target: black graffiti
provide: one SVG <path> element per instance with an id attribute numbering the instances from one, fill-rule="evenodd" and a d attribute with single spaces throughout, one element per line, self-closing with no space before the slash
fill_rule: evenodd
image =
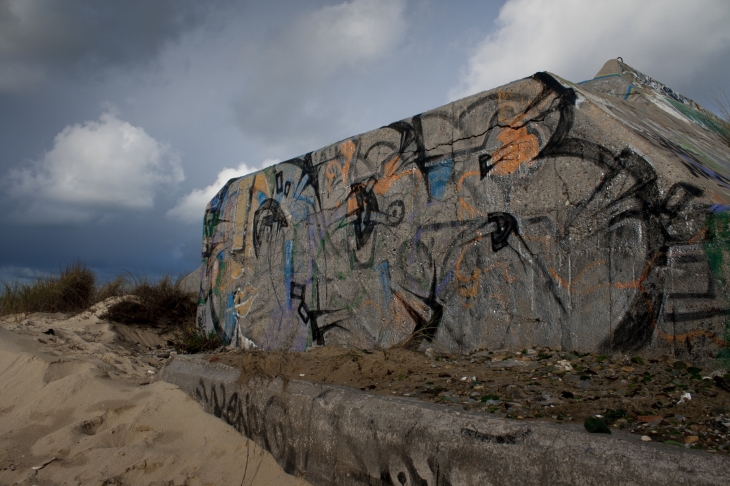
<path id="1" fill-rule="evenodd" d="M 318 325 L 318 318 L 338 311 L 318 310 L 310 310 L 306 304 L 305 297 L 306 285 L 293 282 L 290 285 L 290 298 L 300 300 L 300 304 L 297 308 L 297 313 L 304 324 L 309 324 L 312 336 L 312 341 L 321 346 L 325 346 L 325 335 L 327 331 L 337 328 L 347 331 L 337 321 L 323 326 Z"/>
<path id="2" fill-rule="evenodd" d="M 301 193 L 308 187 L 312 187 L 314 193 L 318 204 L 318 209 L 321 209 L 322 206 L 319 185 L 318 167 L 315 167 L 312 162 L 312 156 L 311 152 L 301 157 L 288 160 L 282 163 L 293 165 L 299 169 L 301 173 L 301 181 L 303 184 L 297 188 L 299 193 Z"/>
<path id="3" fill-rule="evenodd" d="M 492 251 L 497 252 L 504 248 L 508 245 L 508 239 L 511 234 L 519 232 L 516 218 L 510 214 L 504 213 L 495 213 L 487 218 L 487 222 L 495 224 L 498 227 L 496 231 L 491 232 Z"/>
<path id="4" fill-rule="evenodd" d="M 204 380 L 201 378 L 198 385 L 195 390 L 195 397 L 199 403 L 201 403 L 207 407 L 207 411 L 213 415 L 223 420 L 241 433 L 247 436 L 251 433 L 250 424 L 248 418 L 252 410 L 248 393 L 242 398 L 238 392 L 234 392 L 227 396 L 225 385 L 221 383 L 217 387 L 213 385 L 208 389 Z"/>
<path id="5" fill-rule="evenodd" d="M 355 231 L 356 241 L 356 247 L 358 250 L 364 247 L 371 235 L 374 229 L 375 223 L 372 219 L 372 214 L 379 212 L 378 202 L 372 190 L 372 188 L 376 181 L 373 178 L 364 184 L 354 184 L 348 198 L 355 198 L 355 209 L 348 214 L 356 216 L 356 220 L 352 223 Z"/>
<path id="6" fill-rule="evenodd" d="M 510 434 L 496 435 L 479 432 L 478 431 L 466 428 L 462 428 L 461 431 L 462 436 L 477 440 L 481 442 L 490 443 L 511 445 L 518 444 L 530 435 L 531 431 L 528 429 L 521 431 L 515 434 Z"/>
<path id="7" fill-rule="evenodd" d="M 378 433 L 374 427 L 363 435 L 354 435 L 349 431 L 350 427 L 344 420 L 333 418 L 327 434 L 323 437 L 313 424 L 303 421 L 294 425 L 289 403 L 284 397 L 274 394 L 268 396 L 257 394 L 254 389 L 244 386 L 229 393 L 224 383 L 208 383 L 201 378 L 194 392 L 194 397 L 208 412 L 224 421 L 268 451 L 287 473 L 300 476 L 304 475 L 310 480 L 335 484 L 345 478 L 367 484 L 400 485 L 404 484 L 421 485 L 452 486 L 448 474 L 451 469 L 450 460 L 442 454 L 430 454 L 423 458 L 429 469 L 430 475 L 425 478 L 415 465 L 415 461 L 407 441 L 400 445 L 388 446 L 378 439 Z M 334 454 L 347 457 L 346 461 L 340 461 L 323 476 L 322 457 L 314 451 L 323 449 L 327 440 L 335 440 L 339 444 Z M 374 476 L 369 473 L 371 461 L 365 456 L 377 456 L 378 474 Z M 516 443 L 522 436 L 505 435 L 500 443 Z M 326 400 L 333 390 L 325 390 L 313 399 L 316 401 Z M 373 449 L 364 448 L 364 444 L 371 444 Z M 371 426 L 375 419 L 370 419 Z"/>
<path id="8" fill-rule="evenodd" d="M 254 213 L 253 230 L 253 243 L 256 256 L 258 257 L 261 246 L 266 235 L 277 234 L 282 227 L 288 226 L 285 215 L 277 201 L 273 199 L 266 199 Z"/>

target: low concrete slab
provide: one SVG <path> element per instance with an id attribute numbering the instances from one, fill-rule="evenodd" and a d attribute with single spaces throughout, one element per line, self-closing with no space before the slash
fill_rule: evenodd
<path id="1" fill-rule="evenodd" d="M 655 443 L 642 443 L 638 437 L 622 432 L 606 435 L 591 435 L 577 425 L 554 425 L 549 423 L 510 421 L 407 398 L 376 396 L 345 387 L 294 380 L 285 383 L 280 379 L 264 380 L 257 378 L 239 384 L 240 370 L 194 357 L 177 356 L 167 364 L 160 375 L 163 380 L 175 384 L 204 406 L 206 411 L 221 418 L 271 453 L 287 473 L 303 477 L 317 485 L 391 484 L 395 485 L 614 484 L 730 484 L 730 462 L 727 458 Z"/>

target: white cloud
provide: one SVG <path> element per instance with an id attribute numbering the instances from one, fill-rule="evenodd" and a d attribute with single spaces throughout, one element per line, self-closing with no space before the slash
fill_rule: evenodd
<path id="1" fill-rule="evenodd" d="M 17 203 L 18 209 L 14 214 L 15 218 L 28 224 L 67 223 L 81 223 L 107 216 L 121 210 L 141 210 L 153 208 L 155 193 L 163 186 L 171 186 L 185 180 L 179 157 L 169 145 L 155 140 L 142 129 L 119 119 L 114 113 L 106 111 L 100 116 L 99 120 L 68 126 L 55 137 L 53 148 L 39 160 L 22 167 L 10 170 L 2 185 L 8 197 Z"/>
<path id="2" fill-rule="evenodd" d="M 284 140 L 300 149 L 310 148 L 324 134 L 345 126 L 353 116 L 350 103 L 334 94 L 336 86 L 344 84 L 345 77 L 351 79 L 386 60 L 403 39 L 407 28 L 404 0 L 355 0 L 332 6 L 326 6 L 303 15 L 290 24 L 283 26 L 281 32 L 268 44 L 258 49 L 250 48 L 243 53 L 241 61 L 246 67 L 247 76 L 242 81 L 243 91 L 234 103 L 234 110 L 239 127 L 248 135 L 252 135 L 272 146 L 280 146 Z"/>
<path id="3" fill-rule="evenodd" d="M 644 0 L 640 2 L 632 0 L 509 0 L 502 6 L 495 28 L 475 50 L 457 86 L 449 93 L 452 99 L 496 87 L 541 71 L 549 71 L 575 82 L 591 78 L 607 60 L 621 56 L 627 64 L 680 90 L 699 76 L 710 71 L 719 60 L 725 63 L 730 53 L 730 3 L 725 0 Z"/>
<path id="4" fill-rule="evenodd" d="M 231 179 L 241 177 L 253 172 L 258 169 L 247 166 L 245 163 L 241 163 L 237 168 L 225 168 L 219 172 L 215 182 L 203 189 L 194 189 L 178 201 L 177 205 L 166 213 L 167 217 L 186 223 L 201 223 L 204 215 L 206 206 L 226 183 Z M 279 159 L 267 159 L 262 164 L 262 168 L 279 162 Z"/>

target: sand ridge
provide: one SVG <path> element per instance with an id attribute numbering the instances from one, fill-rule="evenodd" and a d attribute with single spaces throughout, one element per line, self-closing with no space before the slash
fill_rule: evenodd
<path id="1" fill-rule="evenodd" d="M 154 351 L 157 344 L 166 341 L 154 331 L 121 327 L 98 319 L 108 302 L 73 317 L 57 314 L 37 314 L 4 317 L 0 324 L 0 484 L 72 485 L 81 484 L 117 485 L 290 484 L 308 484 L 303 480 L 286 475 L 270 455 L 220 420 L 205 413 L 197 403 L 173 385 L 155 379 L 165 354 Z M 140 352 L 152 346 L 153 352 Z"/>

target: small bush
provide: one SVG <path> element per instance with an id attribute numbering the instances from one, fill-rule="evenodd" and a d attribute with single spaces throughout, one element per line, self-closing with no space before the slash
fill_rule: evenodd
<path id="1" fill-rule="evenodd" d="M 125 286 L 125 294 L 135 297 L 124 300 L 110 306 L 101 318 L 127 324 L 141 324 L 159 327 L 173 327 L 177 328 L 194 325 L 197 308 L 197 300 L 195 295 L 182 289 L 180 279 L 173 281 L 170 276 L 165 276 L 155 283 L 144 277 L 133 277 L 128 280 Z"/>
<path id="2" fill-rule="evenodd" d="M 75 313 L 83 311 L 96 302 L 97 290 L 95 284 L 96 278 L 93 272 L 80 262 L 76 262 L 61 270 L 60 275 L 45 277 L 39 277 L 31 283 L 11 282 L 2 282 L 2 288 L 0 292 L 0 315 L 37 312 L 50 312 Z"/>

